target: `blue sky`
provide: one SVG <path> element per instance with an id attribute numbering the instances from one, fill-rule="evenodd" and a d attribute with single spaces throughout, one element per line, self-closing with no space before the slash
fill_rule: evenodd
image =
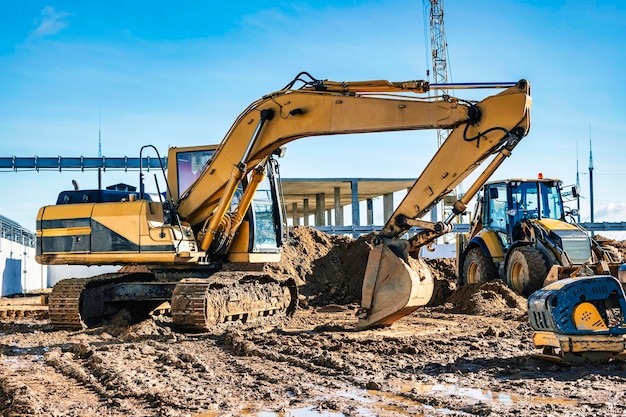
<path id="1" fill-rule="evenodd" d="M 137 156 L 142 145 L 153 144 L 164 154 L 169 146 L 185 146 L 219 142 L 239 113 L 254 100 L 287 84 L 301 70 L 319 78 L 340 81 L 383 79 L 394 81 L 424 79 L 431 64 L 428 53 L 422 0 L 251 2 L 163 1 L 28 1 L 0 0 L 0 156 L 98 156 L 98 124 L 100 119 L 103 156 Z M 589 220 L 589 138 L 593 141 L 595 208 L 595 221 L 626 221 L 626 198 L 620 185 L 626 181 L 624 134 L 626 123 L 621 104 L 626 92 L 623 71 L 626 42 L 626 1 L 478 1 L 446 0 L 444 4 L 451 82 L 530 81 L 533 89 L 532 130 L 492 178 L 545 176 L 562 178 L 565 183 L 575 183 L 577 158 L 583 197 L 582 218 Z M 304 139 L 290 144 L 281 165 L 283 177 L 417 177 L 436 150 L 435 131 Z M 0 178 L 5 197 L 0 213 L 34 231 L 36 212 L 41 205 L 53 204 L 59 191 L 70 188 L 74 178 L 85 188 L 97 187 L 95 172 L 52 172 L 2 172 Z M 136 184 L 138 174 L 106 172 L 103 185 L 121 182 Z M 458 97 L 480 99 L 496 91 L 457 91 Z"/>

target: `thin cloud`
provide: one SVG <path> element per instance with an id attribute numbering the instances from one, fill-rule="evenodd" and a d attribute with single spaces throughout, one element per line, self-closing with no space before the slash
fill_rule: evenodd
<path id="1" fill-rule="evenodd" d="M 33 32 L 33 36 L 38 37 L 42 37 L 54 35 L 62 31 L 63 29 L 67 28 L 69 24 L 67 18 L 72 14 L 65 12 L 57 12 L 52 6 L 45 6 L 41 12 L 41 17 L 34 20 L 37 27 Z"/>
<path id="2" fill-rule="evenodd" d="M 595 210 L 595 217 L 594 215 L 596 221 L 623 221 L 623 219 L 626 219 L 626 203 L 609 202 L 602 205 Z"/>

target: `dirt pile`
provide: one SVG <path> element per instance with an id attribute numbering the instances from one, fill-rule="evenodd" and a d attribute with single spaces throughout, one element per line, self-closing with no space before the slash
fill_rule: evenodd
<path id="1" fill-rule="evenodd" d="M 368 243 L 372 236 L 367 235 L 356 240 L 345 236 L 328 235 L 315 229 L 302 226 L 298 226 L 289 229 L 287 241 L 283 248 L 283 254 L 281 262 L 275 265 L 268 265 L 267 268 L 273 272 L 289 275 L 295 278 L 300 288 L 300 292 L 311 305 L 348 304 L 360 302 L 362 282 L 369 252 Z"/>
<path id="2" fill-rule="evenodd" d="M 519 320 L 525 317 L 527 310 L 527 300 L 522 296 L 517 294 L 507 287 L 505 283 L 501 281 L 492 281 L 481 284 L 472 284 L 464 286 L 450 296 L 447 301 L 449 312 L 494 317 L 498 317 L 506 319 L 515 319 Z"/>
<path id="3" fill-rule="evenodd" d="M 300 287 L 300 292 L 306 299 L 305 303 L 314 306 L 333 304 L 347 305 L 360 303 L 362 284 L 370 248 L 371 234 L 354 239 L 344 236 L 331 236 L 310 227 L 298 226 L 289 229 L 288 238 L 284 247 L 282 261 L 277 265 L 267 267 L 273 271 L 295 277 Z M 424 259 L 436 281 L 433 296 L 428 306 L 440 306 L 444 309 L 454 312 L 492 316 L 510 313 L 512 307 L 514 316 L 525 313 L 525 300 L 515 294 L 504 285 L 497 283 L 486 285 L 465 287 L 455 298 L 453 296 L 457 287 L 455 260 L 451 259 Z"/>
<path id="4" fill-rule="evenodd" d="M 608 249 L 613 252 L 618 254 L 621 258 L 620 262 L 626 262 L 626 241 L 619 241 L 605 237 L 600 235 L 595 235 L 594 239 L 599 242 L 601 246 L 610 248 Z"/>

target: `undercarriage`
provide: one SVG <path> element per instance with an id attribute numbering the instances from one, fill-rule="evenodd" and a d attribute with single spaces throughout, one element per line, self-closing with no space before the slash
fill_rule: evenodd
<path id="1" fill-rule="evenodd" d="M 152 272 L 112 273 L 89 278 L 66 279 L 57 283 L 49 297 L 49 316 L 51 324 L 56 328 L 71 329 L 82 329 L 121 320 L 130 323 L 142 321 L 165 303 L 169 303 L 169 309 L 160 309 L 171 313 L 173 325 L 188 331 L 204 331 L 218 324 L 230 321 L 247 321 L 262 317 L 276 315 L 292 315 L 297 307 L 297 286 L 292 278 L 280 280 L 264 272 L 222 271 L 200 278 L 196 276 L 186 278 L 181 272 L 174 275 L 184 277 L 175 281 L 162 280 L 162 274 Z"/>

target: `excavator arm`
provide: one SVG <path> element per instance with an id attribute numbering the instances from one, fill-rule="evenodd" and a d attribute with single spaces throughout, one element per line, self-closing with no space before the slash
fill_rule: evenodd
<path id="1" fill-rule="evenodd" d="M 262 163 L 269 155 L 288 142 L 310 136 L 376 132 L 435 129 L 453 129 L 450 135 L 424 171 L 381 234 L 386 237 L 398 236 L 411 226 L 402 219 L 419 218 L 429 211 L 436 202 L 453 189 L 487 157 L 502 150 L 507 143 L 511 145 L 507 132 L 514 131 L 521 138 L 527 133 L 529 126 L 530 86 L 523 80 L 497 95 L 475 104 L 450 97 L 445 100 L 430 100 L 426 98 L 390 95 L 399 92 L 424 92 L 430 89 L 426 81 L 395 82 L 379 81 L 337 83 L 320 80 L 298 90 L 285 89 L 268 95 L 253 103 L 238 117 L 200 176 L 177 201 L 177 211 L 181 219 L 197 227 L 212 217 L 220 200 L 231 198 L 232 192 L 225 192 L 228 183 L 232 181 L 234 170 L 242 173 L 235 176 L 242 178 Z"/>

